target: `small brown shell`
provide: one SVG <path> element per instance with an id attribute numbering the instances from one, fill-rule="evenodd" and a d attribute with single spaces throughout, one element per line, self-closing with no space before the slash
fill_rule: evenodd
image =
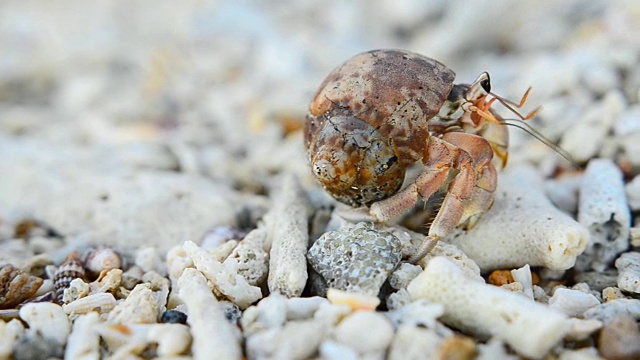
<path id="1" fill-rule="evenodd" d="M 58 304 L 63 304 L 63 298 L 64 292 L 69 286 L 72 280 L 78 278 L 85 279 L 85 271 L 83 263 L 78 258 L 77 252 L 73 251 L 59 267 L 54 277 L 54 286 L 55 298 Z"/>
<path id="2" fill-rule="evenodd" d="M 30 299 L 37 291 L 43 283 L 43 279 L 30 275 L 22 270 L 17 268 L 10 264 L 8 264 L 0 268 L 0 309 L 7 309 L 12 308 L 26 300 Z"/>

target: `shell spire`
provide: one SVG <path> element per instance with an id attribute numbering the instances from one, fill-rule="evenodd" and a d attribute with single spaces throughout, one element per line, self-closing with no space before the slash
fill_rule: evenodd
<path id="1" fill-rule="evenodd" d="M 70 286 L 71 281 L 77 278 L 85 279 L 85 273 L 84 264 L 79 260 L 77 251 L 74 251 L 68 255 L 64 262 L 60 266 L 56 272 L 53 280 L 54 284 L 55 298 L 56 302 L 61 305 L 64 303 L 63 300 L 64 291 Z"/>

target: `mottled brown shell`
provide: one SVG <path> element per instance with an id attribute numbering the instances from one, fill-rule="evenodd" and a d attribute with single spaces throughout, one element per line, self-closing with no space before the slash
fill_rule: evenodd
<path id="1" fill-rule="evenodd" d="M 427 121 L 436 115 L 451 91 L 456 74 L 438 61 L 410 52 L 395 50 L 375 50 L 354 56 L 329 74 L 320 87 L 311 103 L 304 130 L 305 142 L 313 172 L 329 193 L 339 200 L 353 206 L 367 205 L 393 195 L 402 184 L 406 168 L 422 158 L 429 134 Z"/>
<path id="2" fill-rule="evenodd" d="M 0 309 L 12 308 L 26 300 L 31 299 L 43 283 L 43 279 L 29 274 L 20 269 L 8 264 L 0 267 Z"/>

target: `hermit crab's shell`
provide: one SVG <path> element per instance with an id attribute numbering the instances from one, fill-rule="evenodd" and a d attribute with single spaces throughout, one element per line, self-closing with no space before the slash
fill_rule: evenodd
<path id="1" fill-rule="evenodd" d="M 354 206 L 366 205 L 393 195 L 403 183 L 405 168 L 422 158 L 428 136 L 428 120 L 438 113 L 452 89 L 455 73 L 438 61 L 410 52 L 395 50 L 376 50 L 357 55 L 332 71 L 322 83 L 311 104 L 305 127 L 305 142 L 314 173 L 325 188 L 338 200 Z"/>

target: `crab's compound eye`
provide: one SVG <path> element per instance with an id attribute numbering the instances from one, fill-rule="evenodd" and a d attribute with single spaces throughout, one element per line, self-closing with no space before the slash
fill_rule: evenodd
<path id="1" fill-rule="evenodd" d="M 484 91 L 485 91 L 488 93 L 490 93 L 491 89 L 490 77 L 488 73 L 486 72 L 485 72 L 481 74 L 480 79 L 480 84 Z"/>

